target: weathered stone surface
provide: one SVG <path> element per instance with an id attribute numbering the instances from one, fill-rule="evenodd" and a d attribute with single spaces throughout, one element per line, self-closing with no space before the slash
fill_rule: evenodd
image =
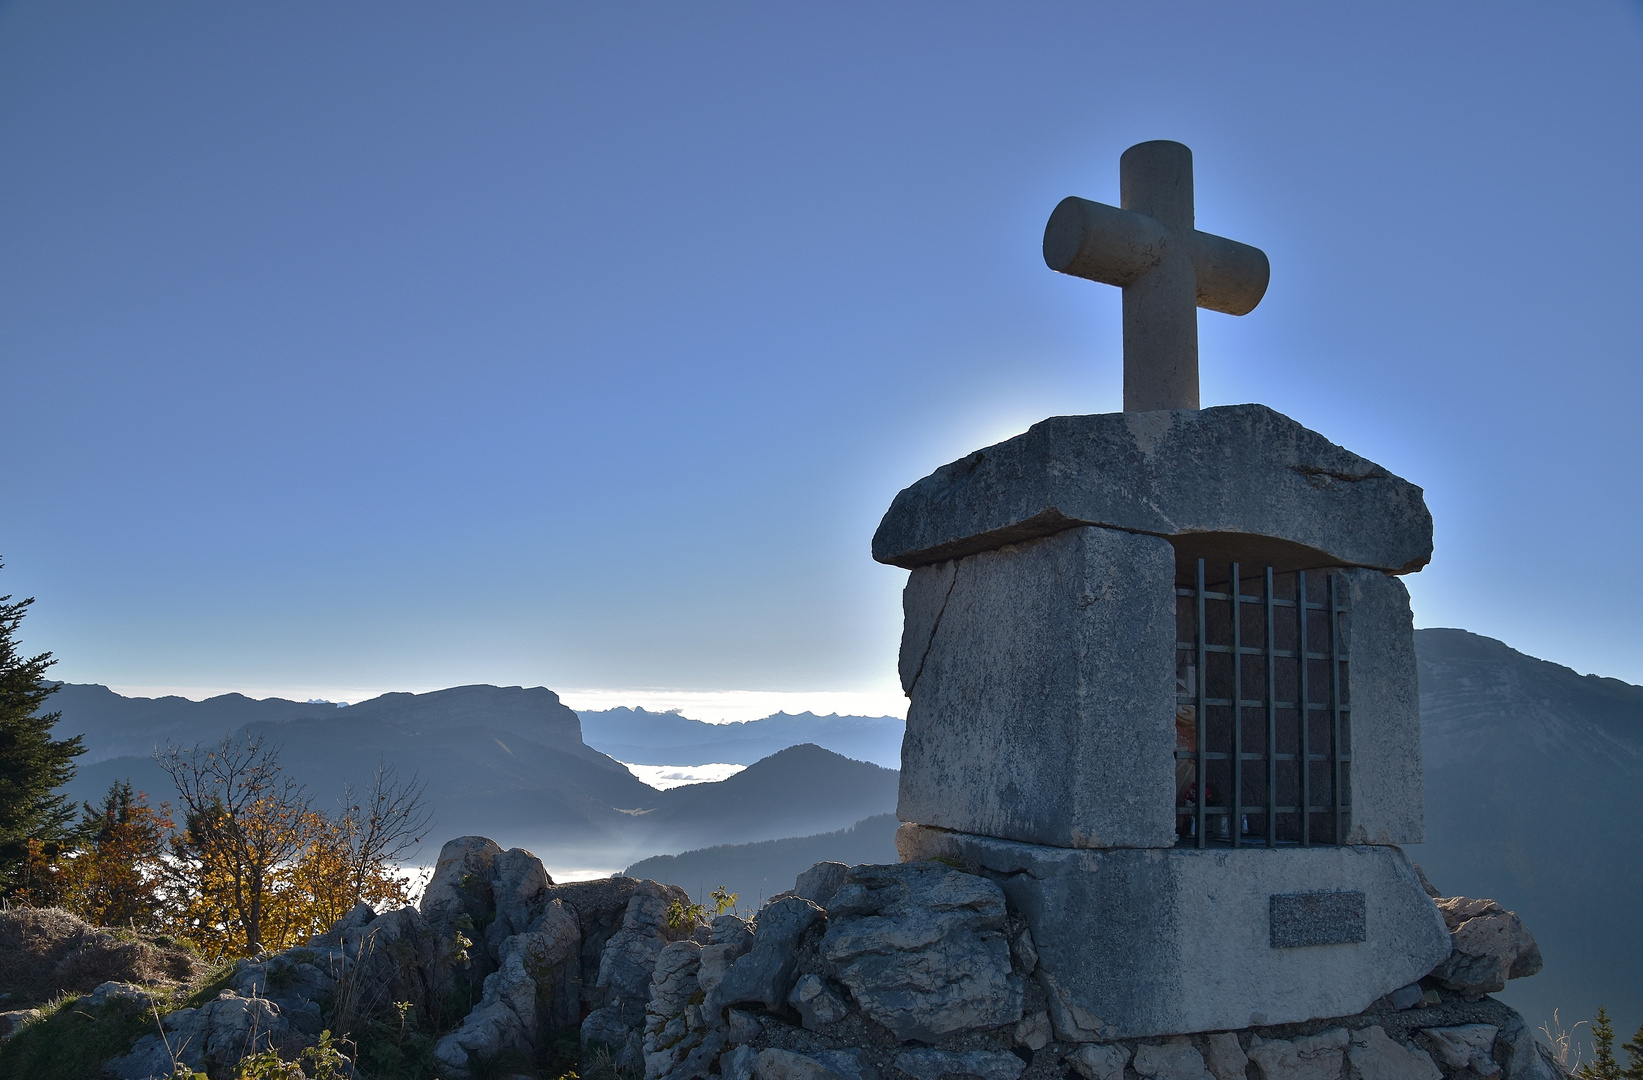
<path id="1" fill-rule="evenodd" d="M 758 913 L 752 949 L 734 963 L 715 988 L 707 1004 L 713 1010 L 732 1004 L 757 1002 L 772 1010 L 782 1008 L 793 987 L 797 944 L 803 933 L 825 916 L 820 908 L 801 897 L 790 896 L 770 902 Z"/>
<path id="2" fill-rule="evenodd" d="M 1211 1080 L 1203 1057 L 1186 1037 L 1177 1037 L 1159 1045 L 1144 1044 L 1136 1048 L 1132 1066 L 1138 1075 L 1159 1080 Z"/>
<path id="3" fill-rule="evenodd" d="M 495 842 L 485 837 L 465 836 L 446 842 L 442 847 L 434 871 L 420 901 L 420 911 L 427 919 L 453 923 L 465 915 L 477 926 L 495 908 L 491 882 L 493 865 L 501 850 Z"/>
<path id="4" fill-rule="evenodd" d="M 831 990 L 821 978 L 814 974 L 807 974 L 799 977 L 787 999 L 789 1004 L 799 1013 L 803 1027 L 813 1031 L 819 1031 L 842 1020 L 848 1014 L 848 1008 L 844 1000 Z"/>
<path id="5" fill-rule="evenodd" d="M 145 1080 L 172 1075 L 172 1058 L 198 1070 L 227 1074 L 243 1057 L 285 1044 L 291 1030 L 277 1006 L 261 998 L 244 998 L 225 988 L 216 999 L 196 1008 L 177 1009 L 161 1018 L 166 1037 L 151 1033 L 138 1040 L 130 1052 L 106 1063 L 105 1071 L 121 1080 Z"/>
<path id="6" fill-rule="evenodd" d="M 1500 1029 L 1493 1025 L 1483 1024 L 1467 1024 L 1454 1026 L 1426 1028 L 1421 1031 L 1420 1039 L 1438 1063 L 1454 1070 L 1468 1069 L 1480 1076 L 1488 1077 L 1501 1073 L 1501 1067 L 1492 1057 L 1493 1046 Z"/>
<path id="7" fill-rule="evenodd" d="M 1245 1080 L 1248 1060 L 1240 1045 L 1237 1035 L 1229 1032 L 1210 1034 L 1207 1039 L 1206 1067 L 1215 1080 Z"/>
<path id="8" fill-rule="evenodd" d="M 1436 900 L 1436 904 L 1451 934 L 1453 952 L 1431 972 L 1443 985 L 1474 998 L 1502 990 L 1507 980 L 1530 976 L 1541 970 L 1543 962 L 1537 943 L 1517 915 L 1503 908 L 1493 900 L 1453 897 Z"/>
<path id="9" fill-rule="evenodd" d="M 598 975 L 606 942 L 621 928 L 627 908 L 640 879 L 616 877 L 581 882 L 572 882 L 550 886 L 547 897 L 561 901 L 576 913 L 582 934 L 581 973 L 584 1007 L 591 1010 L 604 1005 L 604 991 L 598 988 Z"/>
<path id="10" fill-rule="evenodd" d="M 931 565 L 1088 524 L 1209 544 L 1247 562 L 1267 562 L 1285 568 L 1349 565 L 1400 573 L 1421 569 L 1432 557 L 1432 521 L 1420 489 L 1265 406 L 1250 404 L 1207 409 L 1053 417 L 1033 426 L 1028 432 L 944 466 L 898 494 L 872 539 L 875 560 L 908 568 Z"/>
<path id="11" fill-rule="evenodd" d="M 1502 1066 L 1506 1080 L 1565 1080 L 1565 1073 L 1555 1059 L 1549 1046 L 1538 1039 L 1520 1015 L 1513 1011 L 1497 1037 L 1495 1058 Z"/>
<path id="12" fill-rule="evenodd" d="M 108 981 L 98 985 L 91 993 L 80 997 L 73 1004 L 73 1008 L 88 1012 L 96 1011 L 108 1006 L 116 1006 L 131 1010 L 140 1010 L 149 1008 L 154 999 L 145 987 L 136 984 L 116 981 Z"/>
<path id="13" fill-rule="evenodd" d="M 509 1049 L 529 1053 L 546 1032 L 574 1025 L 579 1014 L 579 955 L 580 939 L 574 914 L 556 901 L 534 922 L 538 929 L 514 934 L 501 941 L 499 968 L 484 979 L 482 999 L 455 1030 L 437 1041 L 433 1055 L 453 1078 L 465 1075 L 470 1054 L 485 1057 Z"/>
<path id="14" fill-rule="evenodd" d="M 1025 1015 L 1015 1026 L 1014 1039 L 1017 1045 L 1036 1051 L 1041 1049 L 1053 1040 L 1053 1031 L 1047 1011 L 1040 1011 Z"/>
<path id="15" fill-rule="evenodd" d="M 1350 1038 L 1345 1028 L 1334 1028 L 1315 1035 L 1286 1040 L 1266 1040 L 1257 1035 L 1252 1036 L 1248 1055 L 1258 1071 L 1260 1080 L 1339 1080 L 1342 1068 L 1344 1051 Z"/>
<path id="16" fill-rule="evenodd" d="M 769 1048 L 759 1052 L 755 1066 L 755 1074 L 759 1080 L 855 1080 L 834 1067 L 833 1063 L 825 1062 L 816 1056 L 775 1048 Z"/>
<path id="17" fill-rule="evenodd" d="M 832 897 L 843 883 L 848 866 L 844 863 L 829 861 L 815 863 L 810 869 L 797 876 L 793 893 L 825 909 Z"/>
<path id="18" fill-rule="evenodd" d="M 1391 992 L 1387 997 L 1388 1003 L 1398 1010 L 1405 1010 L 1421 1004 L 1424 999 L 1424 991 L 1418 983 L 1412 983 Z"/>
<path id="19" fill-rule="evenodd" d="M 729 1042 L 733 1044 L 743 1044 L 752 1042 L 762 1032 L 762 1025 L 757 1017 L 745 1010 L 729 1009 L 726 1013 Z"/>
<path id="20" fill-rule="evenodd" d="M 671 1072 L 696 1045 L 687 1040 L 689 1025 L 685 1012 L 690 997 L 699 990 L 696 976 L 699 969 L 702 946 L 692 940 L 669 943 L 661 950 L 654 970 L 646 1012 L 644 1032 L 644 1071 L 646 1080 L 655 1080 Z"/>
<path id="21" fill-rule="evenodd" d="M 1025 1069 L 1025 1062 L 1014 1054 L 982 1051 L 954 1052 L 920 1048 L 901 1052 L 894 1059 L 895 1068 L 918 1080 L 940 1080 L 944 1077 L 978 1077 L 982 1080 L 1016 1080 Z"/>
<path id="22" fill-rule="evenodd" d="M 1123 1080 L 1125 1066 L 1130 1058 L 1130 1051 L 1121 1044 L 1096 1044 L 1090 1043 L 1081 1046 L 1068 1057 L 1074 1067 L 1085 1080 Z"/>
<path id="23" fill-rule="evenodd" d="M 720 984 L 734 963 L 749 952 L 752 946 L 752 936 L 749 932 L 743 940 L 712 944 L 702 947 L 698 980 L 704 993 L 712 994 Z"/>
<path id="24" fill-rule="evenodd" d="M 684 1056 L 680 1064 L 665 1076 L 664 1080 L 705 1080 L 727 1044 L 726 1033 L 720 1029 L 702 1032 L 701 1041 L 694 1044 Z"/>
<path id="25" fill-rule="evenodd" d="M 751 1080 L 754 1076 L 759 1052 L 750 1046 L 737 1045 L 720 1057 L 721 1080 Z"/>
<path id="26" fill-rule="evenodd" d="M 1443 1074 L 1425 1051 L 1406 1047 L 1390 1038 L 1378 1024 L 1351 1033 L 1351 1044 L 1347 1050 L 1348 1067 L 1347 1080 L 1441 1080 Z"/>
<path id="27" fill-rule="evenodd" d="M 902 820 L 967 832 L 1066 847 L 1166 847 L 1175 844 L 1174 785 L 1176 607 L 1173 551 L 1164 539 L 1085 526 L 913 573 L 906 588 L 902 659 L 903 685 L 910 695 L 897 814 Z"/>
<path id="28" fill-rule="evenodd" d="M 41 1016 L 41 1010 L 33 1008 L 0 1012 L 0 1041 L 9 1038 L 21 1031 L 23 1027 L 37 1019 Z"/>
<path id="29" fill-rule="evenodd" d="M 1377 846 L 1220 850 L 1069 849 L 1030 845 L 908 825 L 897 832 L 903 860 L 955 857 L 993 877 L 1030 928 L 1038 955 L 1038 972 L 1058 1038 L 1068 1041 L 1101 1041 L 1289 1023 L 1358 1013 L 1377 998 L 1422 976 L 1449 952 L 1449 934 L 1401 850 Z M 1270 943 L 1270 897 L 1275 893 L 1348 888 L 1365 893 L 1367 939 L 1363 943 L 1276 949 Z"/>
<path id="30" fill-rule="evenodd" d="M 878 1073 L 872 1066 L 866 1054 L 859 1049 L 850 1048 L 814 1051 L 812 1055 L 835 1072 L 849 1080 L 877 1080 Z"/>
<path id="31" fill-rule="evenodd" d="M 1425 842 L 1424 795 L 1418 679 L 1409 595 L 1402 582 L 1379 571 L 1358 569 L 1339 573 L 1349 611 L 1344 624 L 1343 647 L 1352 660 L 1347 666 L 1345 700 L 1350 702 L 1351 767 L 1349 771 L 1351 815 L 1346 843 L 1409 845 Z"/>
<path id="32" fill-rule="evenodd" d="M 1022 985 L 1011 971 L 1009 946 L 1003 930 L 1006 914 L 1004 895 L 992 881 L 935 863 L 905 863 L 894 866 L 854 866 L 829 907 L 828 927 L 820 947 L 864 1013 L 888 1028 L 898 1039 L 930 1041 L 957 1030 L 990 1028 L 1018 1022 L 1023 1016 Z"/>
<path id="33" fill-rule="evenodd" d="M 539 859 L 527 850 L 514 848 L 496 855 L 491 871 L 494 914 L 490 923 L 485 929 L 485 938 L 493 959 L 499 960 L 501 943 L 508 937 L 526 931 L 541 914 L 552 881 Z"/>
<path id="34" fill-rule="evenodd" d="M 635 882 L 620 928 L 610 938 L 602 951 L 596 985 L 605 1004 L 585 1017 L 580 1034 L 583 1046 L 597 1043 L 610 1047 L 617 1068 L 636 1068 L 641 1064 L 642 1044 L 639 1034 L 643 1024 L 651 980 L 660 951 L 670 942 L 691 938 L 694 927 L 672 928 L 667 923 L 667 909 L 672 902 L 689 903 L 689 896 L 680 888 L 645 880 Z"/>

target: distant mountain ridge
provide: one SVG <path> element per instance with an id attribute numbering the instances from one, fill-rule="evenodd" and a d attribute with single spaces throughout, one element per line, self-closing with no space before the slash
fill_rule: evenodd
<path id="1" fill-rule="evenodd" d="M 580 711 L 586 743 L 617 759 L 638 764 L 667 765 L 698 765 L 713 762 L 752 762 L 800 742 L 810 742 L 848 757 L 898 769 L 905 722 L 895 717 L 877 717 L 779 713 L 754 721 L 713 724 L 687 718 L 675 712 L 656 713 L 639 708 L 618 708 L 601 711 Z"/>
<path id="2" fill-rule="evenodd" d="M 895 808 L 896 772 L 807 744 L 784 748 L 725 781 L 659 791 L 641 782 L 619 762 L 583 743 L 579 717 L 547 689 L 479 685 L 418 694 L 387 694 L 345 709 L 270 699 L 258 702 L 235 694 L 198 703 L 180 699 L 124 699 L 101 687 L 65 687 L 53 701 L 61 706 L 60 734 L 86 733 L 90 745 L 141 746 L 143 752 L 109 756 L 82 766 L 68 790 L 80 801 L 95 800 L 116 780 L 127 778 L 158 801 L 171 795 L 171 784 L 153 759 L 149 748 L 169 740 L 187 745 L 218 740 L 230 730 L 259 735 L 280 746 L 282 764 L 324 802 L 340 794 L 344 784 L 363 785 L 380 759 L 425 780 L 439 838 L 479 832 L 510 845 L 528 846 L 555 865 L 615 868 L 653 852 L 830 831 Z M 233 729 L 217 725 L 249 717 Z"/>

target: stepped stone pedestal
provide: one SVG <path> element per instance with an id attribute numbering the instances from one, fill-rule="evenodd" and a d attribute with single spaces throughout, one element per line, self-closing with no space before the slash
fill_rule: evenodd
<path id="1" fill-rule="evenodd" d="M 1029 919 L 1058 1037 L 1097 1040 L 1277 1024 L 1347 1014 L 1424 975 L 1447 955 L 1449 935 L 1398 845 L 1424 840 L 1418 692 L 1408 593 L 1394 575 L 1420 569 L 1431 557 L 1431 522 L 1420 489 L 1262 405 L 1056 418 L 944 467 L 899 494 L 873 540 L 877 560 L 909 568 L 899 674 L 910 698 L 899 802 L 902 859 L 954 857 L 994 878 Z M 1215 655 L 1198 648 L 1213 632 L 1197 602 L 1238 612 L 1239 628 Z M 1286 608 L 1271 575 L 1289 575 L 1295 590 Z M 1284 646 L 1279 623 L 1299 618 L 1295 639 Z M 1328 608 L 1304 591 L 1328 581 Z M 1215 691 L 1208 670 L 1220 663 L 1224 688 Z M 1298 690 L 1272 675 L 1284 664 Z"/>

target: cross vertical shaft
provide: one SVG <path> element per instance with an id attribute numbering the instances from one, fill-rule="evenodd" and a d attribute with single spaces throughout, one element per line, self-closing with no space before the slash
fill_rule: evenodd
<path id="1" fill-rule="evenodd" d="M 1164 244 L 1159 265 L 1122 290 L 1123 328 L 1123 405 L 1125 412 L 1200 408 L 1196 302 L 1197 284 L 1189 244 Z M 1195 230 L 1192 160 L 1189 148 L 1175 142 L 1153 141 L 1130 147 L 1120 158 L 1121 208 L 1153 218 L 1173 237 L 1191 237 Z"/>

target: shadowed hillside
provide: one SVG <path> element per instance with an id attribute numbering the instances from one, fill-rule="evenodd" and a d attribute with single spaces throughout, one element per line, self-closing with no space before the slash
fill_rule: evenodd
<path id="1" fill-rule="evenodd" d="M 761 899 L 792 888 L 796 877 L 819 861 L 835 861 L 853 865 L 865 863 L 889 863 L 897 861 L 894 837 L 899 823 L 893 814 L 879 814 L 861 821 L 847 829 L 816 835 L 720 846 L 649 858 L 629 866 L 625 872 L 629 877 L 647 878 L 679 885 L 700 902 L 717 886 L 739 894 L 738 909 L 756 910 Z"/>
<path id="2" fill-rule="evenodd" d="M 1559 1008 L 1566 1023 L 1591 1016 L 1604 1003 L 1628 1031 L 1643 1015 L 1643 931 L 1623 912 L 1643 887 L 1643 689 L 1523 655 L 1495 640 L 1454 629 L 1417 630 L 1429 842 L 1409 850 L 1441 891 L 1496 899 L 1520 914 L 1540 942 L 1547 966 L 1533 978 L 1514 981 L 1501 996 L 1537 1024 Z"/>

